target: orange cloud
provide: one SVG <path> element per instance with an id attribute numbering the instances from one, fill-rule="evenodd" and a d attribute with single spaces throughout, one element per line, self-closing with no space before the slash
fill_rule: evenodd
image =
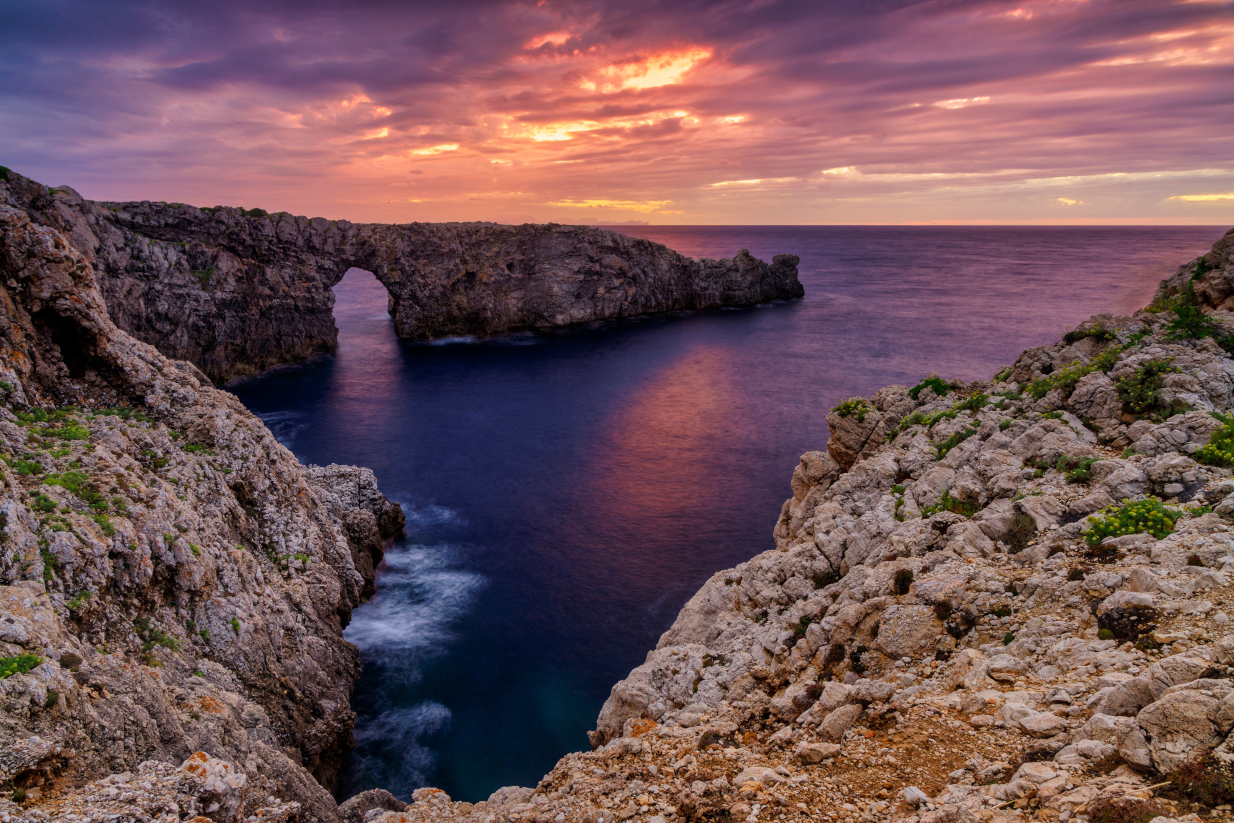
<path id="1" fill-rule="evenodd" d="M 638 90 L 656 88 L 680 83 L 685 75 L 712 56 L 713 49 L 696 46 L 684 50 L 663 52 L 649 57 L 624 61 L 608 65 L 598 69 L 581 82 L 581 86 L 588 91 L 610 93 L 628 89 Z"/>

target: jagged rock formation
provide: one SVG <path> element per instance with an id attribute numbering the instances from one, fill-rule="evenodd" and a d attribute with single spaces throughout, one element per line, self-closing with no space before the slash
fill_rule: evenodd
<path id="1" fill-rule="evenodd" d="M 336 347 L 332 288 L 352 266 L 372 271 L 389 291 L 389 309 L 400 339 L 419 340 L 455 335 L 490 335 L 521 329 L 547 328 L 675 310 L 701 310 L 802 297 L 795 255 L 777 255 L 770 266 L 743 251 L 729 260 L 693 260 L 652 242 L 583 226 L 471 223 L 382 225 L 299 217 L 284 213 L 258 215 L 230 207 L 205 208 L 163 203 L 100 203 L 84 200 L 69 188 L 50 189 L 11 172 L 4 201 L 63 231 L 97 272 L 98 282 L 115 324 L 169 356 L 194 362 L 217 383 Z"/>
<path id="2" fill-rule="evenodd" d="M 1233 231 L 1204 258 L 1163 283 L 1155 312 L 1091 318 L 1057 344 L 1030 349 L 990 381 L 951 383 L 933 375 L 914 387 L 892 386 L 832 410 L 828 448 L 803 455 L 775 531 L 775 549 L 717 574 L 689 601 L 643 664 L 613 688 L 592 737 L 597 751 L 567 755 L 535 788 L 504 788 L 484 803 L 456 803 L 436 789 L 419 789 L 409 809 L 384 813 L 379 823 L 516 820 L 540 821 L 873 820 L 962 823 L 1040 820 L 1119 821 L 1230 819 L 1234 772 L 1234 420 L 1214 416 L 1234 412 L 1234 317 L 1215 310 L 1198 323 L 1185 283 L 1204 309 L 1224 308 L 1234 291 Z"/>
<path id="3" fill-rule="evenodd" d="M 338 810 L 327 789 L 351 740 L 350 691 L 359 671 L 358 653 L 341 635 L 352 609 L 361 602 L 381 540 L 401 528 L 401 511 L 378 493 L 370 471 L 334 466 L 307 470 L 236 400 L 188 363 L 168 359 L 111 323 L 90 262 L 65 232 L 84 231 L 82 222 L 61 222 L 5 204 L 14 198 L 0 184 L 0 616 L 0 820 L 103 819 L 120 807 L 131 821 L 201 813 L 221 823 L 256 815 L 265 820 L 336 821 Z"/>

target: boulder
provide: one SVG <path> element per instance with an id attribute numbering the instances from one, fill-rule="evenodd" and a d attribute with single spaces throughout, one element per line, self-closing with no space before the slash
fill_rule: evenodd
<path id="1" fill-rule="evenodd" d="M 818 743 L 802 742 L 797 748 L 796 752 L 798 757 L 803 764 L 816 764 L 828 758 L 836 757 L 841 751 L 842 747 L 835 743 Z"/>
<path id="2" fill-rule="evenodd" d="M 1019 659 L 1009 654 L 1000 654 L 991 659 L 987 669 L 988 676 L 1000 682 L 1011 683 L 1026 673 L 1028 669 L 1027 665 Z"/>
<path id="3" fill-rule="evenodd" d="M 732 782 L 736 787 L 752 781 L 768 785 L 785 782 L 786 778 L 772 769 L 761 766 L 749 766 L 735 776 Z"/>
<path id="4" fill-rule="evenodd" d="M 1021 728 L 1030 735 L 1037 738 L 1046 738 L 1053 737 L 1065 731 L 1068 727 L 1066 720 L 1053 714 L 1044 712 L 1035 712 L 1021 718 L 1017 721 Z"/>
<path id="5" fill-rule="evenodd" d="M 840 707 L 829 713 L 819 724 L 819 734 L 826 740 L 830 742 L 838 742 L 862 714 L 864 708 L 859 704 L 849 704 Z"/>
<path id="6" fill-rule="evenodd" d="M 945 689 L 952 690 L 962 687 L 971 690 L 976 691 L 993 685 L 987 674 L 990 660 L 981 653 L 971 649 L 964 649 L 957 655 L 945 682 Z"/>
<path id="7" fill-rule="evenodd" d="M 1108 688 L 1100 698 L 1092 707 L 1095 712 L 1107 715 L 1133 717 L 1137 715 L 1141 709 L 1153 701 L 1154 695 L 1148 677 L 1134 677 Z"/>
<path id="8" fill-rule="evenodd" d="M 385 789 L 372 789 L 356 795 L 339 805 L 339 816 L 343 823 L 364 823 L 370 811 L 376 810 L 398 812 L 403 812 L 408 808 L 408 804 L 402 802 Z"/>
<path id="9" fill-rule="evenodd" d="M 918 658 L 933 652 L 939 639 L 944 633 L 944 628 L 931 607 L 920 605 L 897 604 L 890 605 L 883 613 L 877 638 L 877 644 L 881 651 L 890 658 L 897 659 L 905 657 Z"/>
<path id="10" fill-rule="evenodd" d="M 1196 690 L 1181 690 L 1164 696 L 1141 711 L 1136 720 L 1147 740 L 1153 766 L 1163 774 L 1168 774 L 1192 759 L 1205 755 L 1222 742 L 1222 735 L 1218 732 L 1215 720 L 1221 707 L 1219 700 Z"/>

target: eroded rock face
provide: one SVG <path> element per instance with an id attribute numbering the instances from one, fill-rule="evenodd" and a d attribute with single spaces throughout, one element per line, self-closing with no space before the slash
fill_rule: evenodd
<path id="1" fill-rule="evenodd" d="M 514 330 L 546 328 L 667 311 L 711 309 L 802 297 L 795 255 L 777 255 L 769 266 L 743 250 L 731 259 L 694 261 L 656 243 L 584 226 L 473 223 L 381 225 L 298 217 L 283 213 L 257 216 L 235 208 L 200 209 L 178 203 L 98 203 L 84 200 L 70 189 L 51 190 L 13 173 L 7 184 L 0 184 L 0 201 L 26 210 L 35 219 L 61 230 L 97 270 L 99 285 L 115 324 L 169 356 L 194 362 L 216 382 L 333 349 L 337 341 L 331 289 L 353 265 L 373 272 L 389 291 L 389 309 L 400 339 L 420 340 L 453 335 L 491 335 Z"/>
<path id="2" fill-rule="evenodd" d="M 5 779 L 24 791 L 32 809 L 50 788 L 62 800 L 87 781 L 108 779 L 108 797 L 130 796 L 136 820 L 170 796 L 220 822 L 261 813 L 263 819 L 337 820 L 337 808 L 327 790 L 351 741 L 350 689 L 360 670 L 357 650 L 342 638 L 342 627 L 372 580 L 356 569 L 356 545 L 372 547 L 401 527 L 401 511 L 378 493 L 370 471 L 334 466 L 306 471 L 256 417 L 189 363 L 169 359 L 111 323 L 90 262 L 64 232 L 22 209 L 0 203 L 0 454 L 0 610 L 0 657 L 25 663 L 0 683 L 0 757 Z"/>

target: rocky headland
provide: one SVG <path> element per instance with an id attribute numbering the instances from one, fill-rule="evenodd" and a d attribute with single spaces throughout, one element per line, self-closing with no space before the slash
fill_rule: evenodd
<path id="1" fill-rule="evenodd" d="M 743 252 L 727 260 L 692 260 L 659 244 L 602 229 L 563 225 L 460 223 L 363 224 L 228 207 L 205 208 L 157 202 L 108 203 L 85 200 L 68 187 L 51 189 L 9 171 L 3 201 L 63 233 L 91 266 L 114 324 L 169 357 L 191 361 L 217 383 L 336 348 L 332 289 L 352 266 L 371 271 L 386 288 L 396 333 L 403 340 L 419 340 L 458 335 L 489 336 L 522 329 L 545 329 L 661 312 L 747 306 L 803 296 L 794 255 L 777 255 L 770 265 Z"/>
<path id="2" fill-rule="evenodd" d="M 454 802 L 438 789 L 420 789 L 405 810 L 377 804 L 377 793 L 352 802 L 381 823 L 532 821 L 915 821 L 919 823 L 1007 823 L 1030 820 L 1135 823 L 1229 819 L 1234 795 L 1234 586 L 1234 314 L 1234 231 L 1163 283 L 1151 307 L 1132 316 L 1093 316 L 1054 345 L 1031 348 L 990 380 L 959 384 L 933 374 L 914 387 L 890 386 L 867 398 L 851 398 L 830 411 L 827 449 L 803 454 L 774 533 L 775 548 L 714 576 L 686 605 L 644 662 L 613 688 L 592 734 L 593 751 L 567 755 L 536 787 L 503 789 L 481 804 Z"/>
<path id="3" fill-rule="evenodd" d="M 833 408 L 827 449 L 803 455 L 773 535 L 775 548 L 716 575 L 689 601 L 642 665 L 614 687 L 592 734 L 593 751 L 568 754 L 536 787 L 504 787 L 483 803 L 456 802 L 435 788 L 418 789 L 408 805 L 377 789 L 337 806 L 327 790 L 351 739 L 350 691 L 360 666 L 341 630 L 370 587 L 384 541 L 402 529 L 402 516 L 364 468 L 301 466 L 242 405 L 189 362 L 167 357 L 110 319 L 95 238 L 118 225 L 66 191 L 29 194 L 35 184 L 15 176 L 0 182 L 0 457 L 0 821 L 275 821 L 684 823 L 688 821 L 887 820 L 939 823 L 1230 819 L 1234 757 L 1234 589 L 1234 231 L 1163 283 L 1151 307 L 1132 316 L 1094 316 L 1053 345 L 1030 349 L 987 382 L 957 383 L 933 374 L 914 387 L 893 386 Z M 189 242 L 130 236 L 162 256 Z"/>

